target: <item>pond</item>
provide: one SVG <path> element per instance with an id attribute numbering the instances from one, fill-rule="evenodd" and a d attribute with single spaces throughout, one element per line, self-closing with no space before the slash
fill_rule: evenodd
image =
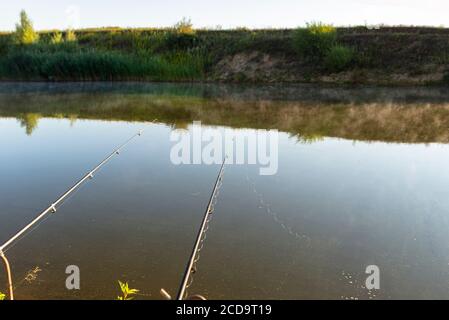
<path id="1" fill-rule="evenodd" d="M 261 165 L 247 161 L 228 163 L 207 237 L 189 294 L 203 294 L 209 299 L 449 299 L 449 90 L 442 88 L 342 88 L 301 85 L 246 86 L 201 84 L 89 84 L 38 84 L 2 83 L 0 89 L 0 244 L 5 242 L 123 142 L 143 128 L 143 135 L 135 139 L 64 203 L 56 213 L 51 215 L 7 250 L 13 270 L 17 299 L 115 299 L 119 294 L 118 279 L 141 291 L 137 299 L 161 299 L 160 288 L 176 295 L 219 169 L 219 163 L 179 164 L 173 161 L 174 135 L 189 138 L 198 126 L 212 136 L 223 137 L 225 131 L 237 138 L 255 135 L 263 138 L 277 132 L 275 149 L 270 147 L 274 170 L 268 175 L 261 174 Z M 77 265 L 81 273 L 81 290 L 68 291 L 66 287 L 66 266 Z M 366 289 L 367 266 L 378 266 L 381 289 Z M 4 269 L 0 274 L 0 291 L 6 292 Z M 250 149 L 249 138 L 244 147 Z"/>

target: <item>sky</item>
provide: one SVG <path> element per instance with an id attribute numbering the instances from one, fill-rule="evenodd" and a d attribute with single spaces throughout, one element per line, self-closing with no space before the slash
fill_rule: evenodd
<path id="1" fill-rule="evenodd" d="M 211 27 L 233 28 L 238 27 L 261 28 L 267 27 L 286 28 L 301 26 L 310 21 L 320 21 L 338 26 L 387 24 L 388 25 L 418 25 L 449 26 L 449 0 L 219 0 L 129 0 L 125 1 L 113 0 L 0 0 L 0 30 L 4 31 L 13 30 L 21 9 L 25 9 L 33 21 L 35 28 L 39 30 L 114 26 L 123 27 L 164 27 L 171 26 L 184 17 L 190 18 L 196 28 Z"/>

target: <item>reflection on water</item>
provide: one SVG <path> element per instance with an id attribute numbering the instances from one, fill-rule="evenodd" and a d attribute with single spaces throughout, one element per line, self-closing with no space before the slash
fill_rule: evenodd
<path id="1" fill-rule="evenodd" d="M 1 84 L 0 92 L 0 243 L 34 217 L 63 191 L 125 139 L 145 126 L 145 134 L 132 144 L 71 198 L 60 210 L 7 252 L 14 268 L 17 298 L 48 299 L 114 299 L 118 293 L 117 280 L 126 281 L 143 292 L 139 299 L 160 299 L 159 288 L 176 292 L 219 166 L 194 165 L 176 166 L 170 162 L 170 133 L 175 129 L 191 130 L 193 120 L 200 120 L 211 129 L 233 128 L 235 134 L 243 134 L 242 128 L 279 129 L 279 170 L 275 176 L 259 176 L 258 166 L 228 166 L 212 223 L 191 291 L 215 299 L 300 299 L 321 298 L 334 299 L 449 298 L 449 166 L 449 95 L 445 89 L 383 89 L 369 88 L 347 89 L 302 87 L 237 87 L 205 85 L 83 84 Z M 78 265 L 81 270 L 81 291 L 71 292 L 64 289 L 67 265 Z M 381 273 L 381 290 L 368 291 L 365 287 L 367 265 L 378 265 Z M 4 275 L 0 272 L 0 284 L 5 283 Z M 34 281 L 23 281 L 31 273 Z"/>
<path id="2" fill-rule="evenodd" d="M 240 89 L 233 92 L 232 87 L 185 85 L 177 86 L 160 84 L 162 85 L 136 85 L 132 88 L 128 85 L 53 86 L 31 85 L 25 86 L 0 88 L 0 116 L 18 118 L 30 134 L 35 129 L 40 117 L 79 119 L 91 119 L 137 121 L 151 121 L 155 119 L 178 128 L 184 128 L 193 121 L 200 120 L 205 124 L 230 126 L 236 128 L 277 129 L 295 136 L 300 140 L 313 142 L 324 137 L 335 137 L 366 141 L 409 142 L 449 142 L 449 92 L 443 89 L 342 89 L 338 90 L 334 88 L 318 89 L 311 87 L 282 88 L 270 87 L 257 90 L 251 87 L 247 91 Z"/>

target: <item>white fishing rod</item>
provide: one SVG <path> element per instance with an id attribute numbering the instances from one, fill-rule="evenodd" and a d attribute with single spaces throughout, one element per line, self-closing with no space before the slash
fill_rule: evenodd
<path id="1" fill-rule="evenodd" d="M 220 189 L 222 185 L 225 166 L 227 157 L 224 158 L 217 177 L 205 211 L 203 217 L 188 263 L 184 273 L 180 287 L 175 300 L 206 300 L 203 296 L 199 295 L 187 296 L 187 289 L 193 284 L 193 275 L 197 270 L 196 265 L 200 258 L 200 252 L 202 251 L 211 218 L 215 210 L 215 206 L 217 202 Z M 164 289 L 161 289 L 160 292 L 163 297 L 168 300 L 172 299 L 171 295 Z"/>
<path id="2" fill-rule="evenodd" d="M 121 150 L 126 146 L 135 138 L 142 135 L 143 130 L 141 130 L 134 135 L 114 151 L 100 163 L 63 194 L 53 203 L 46 209 L 41 213 L 32 221 L 13 236 L 2 245 L 0 247 L 0 256 L 4 263 L 8 278 L 8 287 L 10 299 L 14 301 L 14 296 L 11 271 L 10 265 L 7 258 L 5 254 L 7 249 L 28 231 L 50 213 L 55 213 L 60 205 L 75 191 L 86 181 L 93 178 L 95 173 L 111 160 L 114 156 L 119 155 Z"/>

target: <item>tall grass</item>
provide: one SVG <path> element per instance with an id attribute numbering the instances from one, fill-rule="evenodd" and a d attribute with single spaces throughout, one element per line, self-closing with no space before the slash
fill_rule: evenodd
<path id="1" fill-rule="evenodd" d="M 53 81 L 76 80 L 86 81 L 94 80 L 198 80 L 203 78 L 208 59 L 208 55 L 205 50 L 200 48 L 196 35 L 190 20 L 184 19 L 172 28 L 152 31 L 144 34 L 138 30 L 122 33 L 120 29 L 114 30 L 99 31 L 94 33 L 78 32 L 69 29 L 62 33 L 56 30 L 37 34 L 34 30 L 31 21 L 23 10 L 21 20 L 17 25 L 16 32 L 10 35 L 0 35 L 0 79 L 29 80 L 49 80 Z"/>
<path id="2" fill-rule="evenodd" d="M 64 81 L 89 81 L 146 80 L 161 81 L 170 80 L 174 81 L 202 79 L 207 58 L 201 51 L 179 52 L 167 55 L 128 54 L 116 51 L 106 51 L 91 49 L 82 49 L 70 43 L 63 43 L 59 45 L 38 45 L 25 48 L 19 47 L 9 51 L 4 57 L 0 58 L 0 78 L 7 79 Z"/>

